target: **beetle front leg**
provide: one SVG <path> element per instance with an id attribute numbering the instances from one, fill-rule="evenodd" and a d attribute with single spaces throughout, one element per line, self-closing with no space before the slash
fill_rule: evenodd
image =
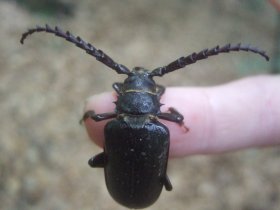
<path id="1" fill-rule="evenodd" d="M 93 111 L 88 111 L 86 112 L 85 112 L 81 120 L 80 119 L 80 123 L 81 123 L 88 119 L 89 118 L 90 118 L 97 122 L 100 121 L 109 119 L 114 118 L 118 115 L 114 112 L 108 113 L 99 114 L 95 114 L 95 112 Z"/>
<path id="2" fill-rule="evenodd" d="M 170 113 L 160 113 L 156 116 L 158 116 L 158 118 L 173 122 L 177 123 L 178 124 L 185 129 L 185 132 L 188 132 L 189 130 L 189 128 L 185 126 L 183 121 L 184 119 L 183 115 L 178 112 L 175 108 L 170 107 L 169 109 L 168 109 Z"/>

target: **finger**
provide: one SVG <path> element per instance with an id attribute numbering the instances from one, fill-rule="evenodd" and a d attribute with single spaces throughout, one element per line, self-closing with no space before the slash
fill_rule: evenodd
<path id="1" fill-rule="evenodd" d="M 262 146 L 279 143 L 280 135 L 279 126 L 280 112 L 276 105 L 280 105 L 279 97 L 271 97 L 273 90 L 277 95 L 279 92 L 279 77 L 268 77 L 263 76 L 246 79 L 215 87 L 209 88 L 168 88 L 162 98 L 161 103 L 165 104 L 160 110 L 167 111 L 169 107 L 175 107 L 185 118 L 184 123 L 190 129 L 189 132 L 184 132 L 181 127 L 174 123 L 166 121 L 162 121 L 170 129 L 170 141 L 171 139 L 170 152 L 171 156 L 183 156 L 193 154 L 205 154 L 225 152 L 255 146 Z M 87 101 L 86 110 L 94 110 L 98 113 L 111 112 L 115 109 L 112 102 L 116 100 L 115 94 L 110 93 L 106 93 L 100 95 L 94 96 Z M 95 122 L 91 120 L 87 120 L 85 124 L 90 137 L 100 146 L 103 146 L 104 139 L 103 128 L 106 122 Z M 264 107 L 270 102 L 269 109 Z"/>
<path id="2" fill-rule="evenodd" d="M 167 99 L 172 102 L 172 106 L 178 107 L 178 109 L 185 117 L 185 124 L 190 128 L 190 132 L 186 134 L 175 131 L 172 124 L 171 133 L 171 155 L 178 156 L 182 156 L 192 154 L 204 154 L 219 153 L 237 150 L 252 147 L 266 146 L 280 144 L 280 99 L 279 95 L 280 87 L 280 77 L 272 76 L 259 76 L 233 82 L 228 84 L 209 88 L 190 88 L 170 89 L 166 93 L 164 100 Z"/>

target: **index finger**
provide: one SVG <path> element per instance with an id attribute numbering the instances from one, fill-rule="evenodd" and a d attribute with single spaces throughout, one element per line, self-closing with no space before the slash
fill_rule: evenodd
<path id="1" fill-rule="evenodd" d="M 168 88 L 160 101 L 165 105 L 160 108 L 163 113 L 170 107 L 176 108 L 184 117 L 184 123 L 190 130 L 186 133 L 178 124 L 167 121 L 161 121 L 169 128 L 170 134 L 170 156 L 181 156 L 195 154 L 208 154 L 225 152 L 255 146 L 261 146 L 279 144 L 280 134 L 280 112 L 278 108 L 280 105 L 279 97 L 270 97 L 280 92 L 279 81 L 279 77 L 261 76 L 232 82 L 228 84 L 210 88 Z M 104 113 L 114 111 L 115 106 L 113 102 L 117 100 L 115 93 L 104 93 L 90 98 L 87 102 L 85 110 L 95 110 L 96 113 Z M 90 138 L 97 144 L 102 147 L 104 140 L 103 128 L 107 121 L 95 122 L 89 118 L 85 123 Z M 266 106 L 268 102 L 270 105 L 269 110 Z"/>

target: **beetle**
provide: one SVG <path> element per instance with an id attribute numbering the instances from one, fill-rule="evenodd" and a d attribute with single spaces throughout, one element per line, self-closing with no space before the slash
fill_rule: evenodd
<path id="1" fill-rule="evenodd" d="M 160 112 L 161 105 L 160 100 L 165 91 L 165 87 L 155 83 L 152 77 L 162 76 L 196 62 L 221 53 L 227 53 L 233 51 L 246 51 L 256 53 L 263 56 L 268 62 L 269 58 L 265 51 L 259 50 L 258 48 L 239 44 L 232 46 L 230 43 L 222 47 L 217 46 L 209 50 L 205 49 L 197 53 L 193 53 L 185 57 L 181 57 L 165 66 L 150 71 L 142 67 L 134 67 L 131 71 L 125 66 L 116 62 L 101 50 L 97 49 L 91 44 L 86 42 L 78 36 L 72 35 L 69 31 L 64 32 L 58 27 L 52 28 L 48 25 L 44 26 L 37 26 L 23 33 L 20 42 L 23 44 L 27 36 L 37 32 L 47 32 L 63 38 L 79 47 L 119 74 L 125 74 L 127 77 L 122 84 L 118 82 L 113 84 L 113 88 L 117 93 L 118 96 L 115 102 L 116 107 L 114 111 L 109 113 L 96 114 L 93 110 L 85 112 L 81 120 L 81 123 L 89 118 L 95 121 L 99 121 L 113 119 L 106 124 L 104 129 L 105 139 L 103 152 L 89 159 L 88 163 L 91 167 L 104 168 L 106 186 L 112 197 L 119 203 L 129 208 L 144 208 L 153 204 L 158 198 L 164 186 L 167 191 L 172 191 L 172 186 L 166 172 L 168 160 L 170 140 L 169 130 L 159 119 L 170 121 L 178 124 L 188 130 L 183 121 L 184 117 L 174 108 L 169 108 L 169 112 Z"/>

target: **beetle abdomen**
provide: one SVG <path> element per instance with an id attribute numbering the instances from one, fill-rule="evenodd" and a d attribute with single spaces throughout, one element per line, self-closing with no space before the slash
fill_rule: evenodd
<path id="1" fill-rule="evenodd" d="M 105 132 L 105 148 L 104 148 L 107 160 L 105 168 L 105 179 L 108 190 L 113 198 L 118 202 L 130 208 L 143 208 L 148 206 L 155 202 L 160 195 L 163 185 L 163 180 L 166 175 L 166 170 L 168 158 L 169 144 L 169 133 L 167 128 L 159 122 L 150 122 L 150 120 L 146 120 L 142 125 L 132 125 L 121 119 L 122 120 L 113 120 L 106 125 Z"/>

